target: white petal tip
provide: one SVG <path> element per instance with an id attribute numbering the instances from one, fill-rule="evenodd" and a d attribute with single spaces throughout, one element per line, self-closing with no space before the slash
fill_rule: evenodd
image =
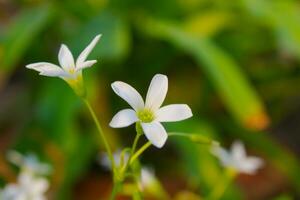
<path id="1" fill-rule="evenodd" d="M 31 63 L 33 64 L 29 64 L 25 66 L 27 69 L 36 69 L 38 65 L 39 66 L 40 66 L 39 63 Z"/>
<path id="2" fill-rule="evenodd" d="M 164 146 L 165 142 L 161 144 L 153 144 L 154 146 L 160 149 Z"/>
<path id="3" fill-rule="evenodd" d="M 167 82 L 168 82 L 168 77 L 166 75 L 162 74 L 155 74 L 153 78 L 151 79 L 162 79 Z"/>
<path id="4" fill-rule="evenodd" d="M 116 81 L 112 83 L 111 86 L 112 88 L 115 92 L 118 91 L 118 87 L 121 85 L 122 85 L 123 82 L 120 81 Z"/>
<path id="5" fill-rule="evenodd" d="M 61 44 L 60 48 L 67 48 L 67 45 L 65 44 Z"/>
<path id="6" fill-rule="evenodd" d="M 186 119 L 191 118 L 193 115 L 191 108 L 187 105 L 185 103 L 185 107 L 187 111 Z"/>
<path id="7" fill-rule="evenodd" d="M 153 145 L 158 148 L 160 149 L 161 148 L 166 144 L 167 138 L 167 137 L 163 139 L 159 141 L 157 141 L 153 142 L 155 141 L 151 141 L 152 145 Z"/>
<path id="8" fill-rule="evenodd" d="M 157 77 L 168 78 L 166 75 L 162 74 L 155 74 L 154 78 L 155 77 Z"/>
<path id="9" fill-rule="evenodd" d="M 96 44 L 100 39 L 102 36 L 102 34 L 99 34 L 95 36 L 93 40 Z"/>
<path id="10" fill-rule="evenodd" d="M 109 125 L 111 128 L 117 128 L 114 123 L 110 122 Z"/>

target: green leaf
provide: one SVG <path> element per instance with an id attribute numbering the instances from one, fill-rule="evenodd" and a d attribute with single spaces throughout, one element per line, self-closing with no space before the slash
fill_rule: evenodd
<path id="1" fill-rule="evenodd" d="M 2 70 L 11 71 L 15 66 L 29 47 L 32 42 L 45 27 L 47 23 L 50 19 L 53 14 L 53 8 L 49 5 L 44 5 L 25 10 L 18 14 L 18 15 L 13 21 L 11 25 L 7 28 L 8 32 L 6 32 L 3 42 L 4 43 L 2 59 L 1 59 Z"/>
<path id="2" fill-rule="evenodd" d="M 81 27 L 78 32 L 74 34 L 70 40 L 70 45 L 74 53 L 78 55 L 95 36 L 99 34 L 103 34 L 98 44 L 91 53 L 91 57 L 95 57 L 100 59 L 117 60 L 123 59 L 128 54 L 130 46 L 130 37 L 129 30 L 128 26 L 125 21 L 121 19 L 121 17 L 114 15 L 109 12 L 104 12 L 99 15 L 93 18 Z"/>
<path id="3" fill-rule="evenodd" d="M 243 0 L 244 5 L 248 8 L 250 12 L 256 16 L 262 21 L 269 25 L 270 27 L 274 29 L 276 35 L 277 35 L 279 43 L 283 49 L 298 57 L 300 59 L 300 10 L 297 2 L 292 0 L 276 1 L 249 0 Z"/>
<path id="4" fill-rule="evenodd" d="M 221 31 L 222 29 L 231 24 L 231 20 L 232 16 L 231 17 L 229 13 L 217 11 L 209 11 L 207 12 L 190 16 L 185 22 L 183 26 L 184 31 L 188 33 L 192 36 L 199 37 L 211 37 Z"/>

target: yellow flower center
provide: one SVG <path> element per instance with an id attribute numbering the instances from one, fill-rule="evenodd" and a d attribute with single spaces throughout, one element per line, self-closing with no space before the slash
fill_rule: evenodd
<path id="1" fill-rule="evenodd" d="M 148 109 L 143 109 L 145 110 L 138 111 L 137 114 L 138 118 L 143 122 L 145 123 L 149 123 L 153 121 L 155 117 L 153 112 L 152 111 Z"/>
<path id="2" fill-rule="evenodd" d="M 68 70 L 70 74 L 74 74 L 75 73 L 75 69 L 73 68 L 72 68 Z"/>
<path id="3" fill-rule="evenodd" d="M 86 93 L 86 92 L 83 81 L 82 74 L 80 73 L 81 74 L 77 74 L 76 77 L 66 78 L 63 79 L 68 83 L 78 96 L 83 97 L 85 97 Z"/>

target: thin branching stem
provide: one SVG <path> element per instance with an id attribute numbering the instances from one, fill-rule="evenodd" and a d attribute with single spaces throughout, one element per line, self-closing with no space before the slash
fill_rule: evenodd
<path id="1" fill-rule="evenodd" d="M 110 200 L 115 200 L 119 191 L 122 186 L 122 183 L 120 182 L 114 182 L 114 183 L 111 195 L 110 196 Z"/>
<path id="2" fill-rule="evenodd" d="M 129 164 L 131 164 L 144 152 L 147 148 L 151 146 L 151 142 L 148 142 L 146 143 L 138 150 L 136 152 L 131 158 L 129 162 Z"/>
<path id="3" fill-rule="evenodd" d="M 90 112 L 95 123 L 98 131 L 103 142 L 106 150 L 108 154 L 111 164 L 113 171 L 115 171 L 115 164 L 111 149 L 109 144 L 104 133 L 97 117 L 91 105 L 87 99 L 83 99 Z"/>
<path id="4" fill-rule="evenodd" d="M 128 168 L 130 163 L 129 163 L 136 149 L 139 139 L 142 134 L 139 130 L 140 129 L 136 128 L 136 133 L 137 131 L 132 147 L 130 151 L 130 155 L 128 160 L 127 162 L 122 169 L 121 173 L 125 173 L 127 169 Z"/>

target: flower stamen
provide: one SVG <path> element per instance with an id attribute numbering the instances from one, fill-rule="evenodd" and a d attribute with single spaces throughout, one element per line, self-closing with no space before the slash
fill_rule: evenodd
<path id="1" fill-rule="evenodd" d="M 137 114 L 138 118 L 142 121 L 140 122 L 149 123 L 153 121 L 155 117 L 153 112 L 151 110 L 147 109 L 143 109 L 143 110 L 137 112 Z"/>
<path id="2" fill-rule="evenodd" d="M 69 69 L 69 73 L 73 75 L 75 73 L 75 69 L 74 68 L 70 68 L 72 69 Z"/>

